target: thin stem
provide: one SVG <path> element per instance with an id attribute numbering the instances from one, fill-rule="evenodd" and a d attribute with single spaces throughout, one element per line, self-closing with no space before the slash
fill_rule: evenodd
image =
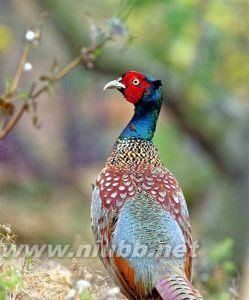
<path id="1" fill-rule="evenodd" d="M 25 63 L 30 50 L 31 49 L 30 44 L 26 44 L 26 45 L 23 51 L 19 60 L 18 66 L 12 83 L 9 90 L 7 94 L 7 98 L 8 102 L 10 102 L 18 87 L 21 76 L 23 71 L 24 65 Z"/>
<path id="2" fill-rule="evenodd" d="M 50 78 L 49 79 L 49 83 L 52 84 L 58 81 L 70 72 L 81 63 L 83 59 L 82 55 L 79 55 L 72 61 L 64 67 L 58 71 L 55 75 Z M 47 85 L 43 85 L 38 91 L 31 96 L 32 99 L 34 99 L 41 95 L 44 92 L 48 90 L 49 86 Z"/>
<path id="3" fill-rule="evenodd" d="M 55 75 L 50 78 L 49 79 L 49 83 L 52 84 L 60 80 L 61 79 L 75 68 L 82 62 L 86 65 L 92 60 L 89 56 L 90 54 L 94 54 L 97 50 L 101 49 L 104 47 L 105 43 L 111 39 L 110 37 L 107 37 L 102 43 L 95 46 L 91 48 L 88 48 L 86 52 L 79 55 L 68 64 L 57 72 Z M 31 96 L 32 99 L 34 99 L 41 95 L 44 92 L 48 90 L 49 86 L 47 85 L 43 85 L 36 93 Z M 96 59 L 96 56 L 93 58 Z"/>
<path id="4" fill-rule="evenodd" d="M 112 36 L 107 36 L 103 41 L 97 44 L 94 44 L 87 48 L 82 48 L 82 52 L 77 56 L 68 64 L 62 68 L 56 73 L 52 76 L 47 78 L 47 83 L 42 85 L 37 91 L 38 92 L 33 93 L 34 86 L 33 84 L 29 94 L 29 100 L 34 100 L 44 92 L 48 90 L 50 86 L 61 79 L 83 62 L 86 68 L 92 68 L 94 62 L 99 54 L 99 50 L 103 49 L 103 48 L 108 41 L 112 39 Z M 11 86 L 5 97 L 6 101 L 9 102 L 18 97 L 15 93 L 18 87 L 23 68 L 31 47 L 28 43 L 26 45 L 20 58 L 16 73 Z M 29 103 L 24 103 L 20 108 L 16 114 L 9 120 L 0 133 L 0 140 L 4 139 L 11 130 L 12 130 L 23 114 L 29 107 Z"/>
<path id="5" fill-rule="evenodd" d="M 0 133 L 0 140 L 4 139 L 13 128 L 22 116 L 24 112 L 28 109 L 28 105 L 29 104 L 25 103 L 20 108 L 16 114 L 10 120 L 3 129 Z M 52 77 L 50 82 L 51 84 L 56 82 L 62 78 L 82 62 L 82 55 L 79 55 L 71 62 L 63 68 L 60 70 Z M 23 61 L 24 63 L 28 53 L 29 49 L 25 48 L 26 50 L 23 54 L 19 63 L 18 69 L 17 72 L 18 75 L 15 76 L 15 84 L 13 84 L 9 92 L 9 96 L 11 91 L 13 96 L 13 94 L 17 88 L 21 73 L 20 71 L 21 69 L 20 65 L 21 66 L 23 67 Z M 34 94 L 29 96 L 31 99 L 35 99 L 48 89 L 48 85 L 44 85 Z"/>
<path id="6" fill-rule="evenodd" d="M 2 131 L 0 133 L 0 140 L 4 139 L 8 134 L 14 127 L 28 107 L 28 104 L 24 103 L 26 104 L 23 104 L 14 116 L 14 117 L 10 119 L 10 120 L 6 125 Z"/>
<path id="7" fill-rule="evenodd" d="M 52 81 L 55 82 L 61 79 L 62 78 L 76 67 L 81 63 L 83 59 L 82 55 L 79 55 L 72 61 L 60 70 L 52 77 Z"/>
<path id="8" fill-rule="evenodd" d="M 134 8 L 137 4 L 138 1 L 136 0 L 129 0 L 127 1 L 121 1 L 120 7 L 117 13 L 116 14 L 117 18 L 118 18 L 123 21 L 127 20 L 127 19 L 131 13 Z"/>

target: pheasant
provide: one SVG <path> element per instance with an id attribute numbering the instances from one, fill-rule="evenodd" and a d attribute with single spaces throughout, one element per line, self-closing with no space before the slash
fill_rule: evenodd
<path id="1" fill-rule="evenodd" d="M 152 142 L 163 99 L 161 89 L 162 82 L 151 77 L 135 71 L 129 71 L 121 77 L 106 84 L 103 90 L 117 88 L 128 102 L 135 104 L 134 115 L 115 143 L 104 168 L 98 176 L 93 192 L 91 210 L 93 233 L 98 247 L 99 255 L 106 269 L 128 299 L 165 299 L 169 300 L 188 299 L 203 299 L 197 290 L 191 285 L 191 255 L 192 239 L 188 211 L 184 197 L 176 179 L 160 160 L 158 152 Z"/>

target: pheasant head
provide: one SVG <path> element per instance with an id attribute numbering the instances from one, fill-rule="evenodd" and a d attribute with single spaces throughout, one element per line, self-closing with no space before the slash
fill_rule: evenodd
<path id="1" fill-rule="evenodd" d="M 161 80 L 154 80 L 151 76 L 147 76 L 143 74 L 136 71 L 128 71 L 119 78 L 110 82 L 105 85 L 104 90 L 116 88 L 121 92 L 126 100 L 136 105 L 139 102 L 147 101 L 151 100 L 155 100 L 160 97 L 156 97 L 159 89 L 162 84 Z"/>

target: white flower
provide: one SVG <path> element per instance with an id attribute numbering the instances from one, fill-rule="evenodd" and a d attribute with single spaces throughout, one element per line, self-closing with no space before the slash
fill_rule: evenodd
<path id="1" fill-rule="evenodd" d="M 30 30 L 28 30 L 25 35 L 25 39 L 28 41 L 33 41 L 36 37 L 36 33 L 34 31 Z"/>
<path id="2" fill-rule="evenodd" d="M 31 44 L 35 46 L 39 45 L 39 44 L 41 40 L 41 32 L 40 28 L 36 28 L 34 29 L 30 29 L 26 31 L 25 36 L 25 40 Z"/>
<path id="3" fill-rule="evenodd" d="M 27 62 L 24 64 L 23 70 L 24 68 L 24 71 L 29 71 L 33 69 L 33 67 L 31 63 Z"/>
<path id="4" fill-rule="evenodd" d="M 90 288 L 91 285 L 89 281 L 85 280 L 78 280 L 76 283 L 76 287 L 80 294 L 81 294 L 83 290 Z"/>

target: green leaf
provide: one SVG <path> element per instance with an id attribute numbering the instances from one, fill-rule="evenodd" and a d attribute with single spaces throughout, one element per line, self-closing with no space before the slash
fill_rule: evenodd
<path id="1" fill-rule="evenodd" d="M 210 255 L 213 260 L 217 262 L 222 262 L 228 259 L 232 256 L 233 253 L 234 241 L 232 238 L 226 238 L 226 239 L 217 244 L 211 252 L 211 254 Z"/>
<path id="2" fill-rule="evenodd" d="M 237 270 L 237 268 L 234 262 L 229 260 L 227 262 L 226 260 L 223 264 L 223 268 L 226 273 L 230 276 L 236 275 L 235 274 Z"/>
<path id="3" fill-rule="evenodd" d="M 21 92 L 18 96 L 19 99 L 26 100 L 29 98 L 29 92 L 28 91 L 25 91 Z"/>
<path id="4" fill-rule="evenodd" d="M 9 76 L 6 76 L 5 81 L 5 85 L 6 91 L 10 91 L 9 90 L 13 82 L 13 78 Z"/>
<path id="5" fill-rule="evenodd" d="M 8 272 L 7 272 L 2 275 L 0 275 L 0 300 L 5 299 L 7 299 L 6 294 L 7 293 L 13 291 L 18 286 L 22 286 L 22 279 L 21 275 L 18 274 L 18 270 L 14 268 L 13 269 Z"/>
<path id="6" fill-rule="evenodd" d="M 90 299 L 90 295 L 88 290 L 86 289 L 84 290 L 83 290 L 80 296 L 80 299 L 83 300 L 89 300 Z"/>

